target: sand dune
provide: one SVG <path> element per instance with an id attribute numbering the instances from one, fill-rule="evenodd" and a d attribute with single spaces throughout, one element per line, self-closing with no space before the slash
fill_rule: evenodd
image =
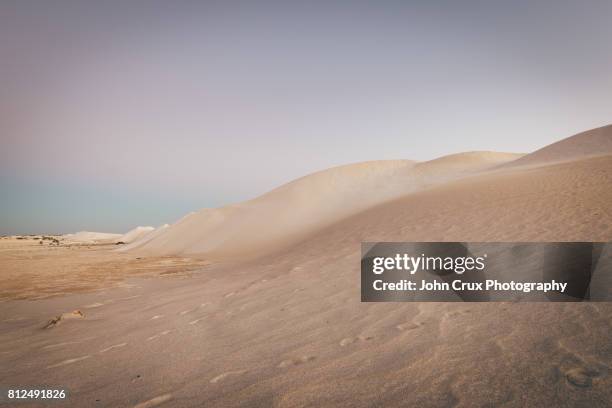
<path id="1" fill-rule="evenodd" d="M 205 209 L 190 215 L 152 238 L 130 247 L 142 253 L 200 256 L 215 260 L 252 258 L 279 251 L 338 221 L 372 207 L 437 186 L 487 173 L 498 174 L 500 170 L 527 165 L 540 166 L 604 155 L 612 153 L 612 125 L 581 133 L 565 139 L 527 155 L 491 152 L 471 152 L 452 155 L 425 162 L 399 161 L 384 161 L 360 163 L 329 169 L 296 180 L 250 201 L 218 209 Z"/>
<path id="2" fill-rule="evenodd" d="M 123 236 L 121 234 L 109 233 L 94 232 L 86 231 L 81 231 L 76 233 L 63 235 L 62 238 L 66 241 L 72 243 L 92 244 L 97 243 L 113 243 Z"/>
<path id="3" fill-rule="evenodd" d="M 556 147 L 555 159 L 492 169 L 509 158 L 483 160 L 482 153 L 452 156 L 427 163 L 377 162 L 329 170 L 292 182 L 257 199 L 233 207 L 190 214 L 140 246 L 149 251 L 202 251 L 207 254 L 235 245 L 236 251 L 248 250 L 249 242 L 266 256 L 237 263 L 220 262 L 187 279 L 145 279 L 124 287 L 39 301 L 6 301 L 0 311 L 0 382 L 13 385 L 60 384 L 71 390 L 68 406 L 301 407 L 305 406 L 388 407 L 609 407 L 612 400 L 612 303 L 393 303 L 369 304 L 360 302 L 360 242 L 365 241 L 610 241 L 612 237 L 612 155 L 575 155 L 574 151 L 593 152 L 569 139 L 569 148 Z M 52 329 L 42 329 L 50 318 L 85 309 L 83 318 L 67 319 Z M 300 232 L 299 239 L 287 240 L 288 232 Z M 121 257 L 141 256 L 137 253 L 111 253 Z M 38 291 L 47 280 L 35 279 Z"/>
<path id="4" fill-rule="evenodd" d="M 203 209 L 172 225 L 151 239 L 131 247 L 140 253 L 197 255 L 217 260 L 244 258 L 264 255 L 269 252 L 298 242 L 309 234 L 334 222 L 383 202 L 442 183 L 457 179 L 512 160 L 520 156 L 515 154 L 488 152 L 471 152 L 449 156 L 423 163 L 408 161 L 378 161 L 354 164 L 333 168 L 298 179 L 250 201 L 217 209 Z"/>
<path id="5" fill-rule="evenodd" d="M 129 250 L 140 246 L 152 240 L 161 234 L 166 229 L 171 225 L 167 224 L 164 224 L 159 227 L 149 231 L 146 233 L 129 242 L 126 242 L 126 245 L 119 248 L 118 251 L 122 252 L 129 251 Z"/>
<path id="6" fill-rule="evenodd" d="M 316 241 L 325 237 L 354 237 L 355 242 L 366 241 L 561 241 L 569 240 L 606 241 L 612 236 L 611 210 L 612 196 L 612 154 L 531 168 L 523 168 L 487 173 L 423 190 L 375 207 L 335 224 L 315 235 Z"/>
<path id="7" fill-rule="evenodd" d="M 66 234 L 60 237 L 67 243 L 76 244 L 106 244 L 122 242 L 128 244 L 142 239 L 155 230 L 155 228 L 147 226 L 139 226 L 123 234 L 109 233 L 82 231 L 71 234 Z"/>
<path id="8" fill-rule="evenodd" d="M 608 125 L 602 127 L 590 130 L 574 135 L 542 148 L 534 152 L 505 165 L 506 167 L 510 166 L 525 165 L 534 165 L 572 160 L 601 155 L 607 155 L 612 154 L 612 125 Z"/>
<path id="9" fill-rule="evenodd" d="M 150 233 L 156 229 L 154 227 L 146 226 L 139 226 L 129 231 L 117 239 L 117 242 L 122 242 L 128 244 L 139 240 L 143 238 Z"/>

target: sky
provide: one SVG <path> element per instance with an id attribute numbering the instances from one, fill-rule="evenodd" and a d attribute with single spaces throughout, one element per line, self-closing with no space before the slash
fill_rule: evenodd
<path id="1" fill-rule="evenodd" d="M 337 165 L 369 160 L 394 159 L 426 160 L 453 153 L 474 150 L 529 152 L 577 132 L 612 123 L 612 3 L 608 1 L 276 1 L 107 1 L 103 2 L 3 0 L 0 5 L 0 234 L 73 232 L 81 230 L 123 232 L 138 225 L 157 225 L 174 222 L 188 212 L 249 199 L 303 175 Z"/>

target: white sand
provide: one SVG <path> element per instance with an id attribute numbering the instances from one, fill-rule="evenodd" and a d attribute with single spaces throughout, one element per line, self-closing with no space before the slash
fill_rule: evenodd
<path id="1" fill-rule="evenodd" d="M 164 230 L 171 226 L 168 224 L 164 224 L 159 227 L 147 232 L 146 234 L 143 234 L 136 239 L 126 243 L 127 245 L 120 247 L 118 251 L 124 252 L 143 245 L 157 237 L 162 234 Z"/>
<path id="2" fill-rule="evenodd" d="M 117 239 L 117 242 L 122 242 L 128 244 L 142 239 L 150 233 L 156 229 L 150 226 L 139 226 L 129 231 Z"/>
<path id="3" fill-rule="evenodd" d="M 420 164 L 409 162 L 375 162 L 333 169 L 300 179 L 247 203 L 218 210 L 205 210 L 184 218 L 135 251 L 194 253 L 222 257 L 254 248 L 267 256 L 238 263 L 223 262 L 203 268 L 200 274 L 185 279 L 145 279 L 121 288 L 44 300 L 3 302 L 0 311 L 0 384 L 59 384 L 71 389 L 70 406 L 155 406 L 398 407 L 609 407 L 612 400 L 612 303 L 483 303 L 400 303 L 366 304 L 360 302 L 360 242 L 365 241 L 519 241 L 612 240 L 612 153 L 574 155 L 584 150 L 573 139 L 556 145 L 553 160 L 527 159 L 528 164 L 485 170 L 507 160 L 484 160 L 481 154 L 460 155 Z M 50 330 L 40 329 L 49 318 L 77 309 L 85 311 L 85 318 L 68 320 Z M 597 133 L 579 138 L 587 145 L 606 138 Z"/>
<path id="4" fill-rule="evenodd" d="M 122 234 L 110 233 L 95 232 L 85 231 L 81 231 L 76 233 L 63 235 L 62 238 L 66 241 L 72 243 L 92 244 L 97 243 L 114 243 L 118 239 L 122 237 Z"/>
<path id="5" fill-rule="evenodd" d="M 204 209 L 183 219 L 152 238 L 134 246 L 136 253 L 149 254 L 195 255 L 217 260 L 230 259 L 243 259 L 261 256 L 296 243 L 308 235 L 337 221 L 376 205 L 429 187 L 474 174 L 516 158 L 521 155 L 489 152 L 472 152 L 449 156 L 431 161 L 420 163 L 409 161 L 380 161 L 360 163 L 333 168 L 304 177 L 280 187 L 253 200 L 217 209 Z"/>

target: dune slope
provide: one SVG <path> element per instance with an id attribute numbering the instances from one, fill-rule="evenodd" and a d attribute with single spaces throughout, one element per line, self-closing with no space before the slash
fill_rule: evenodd
<path id="1" fill-rule="evenodd" d="M 217 260 L 250 258 L 266 254 L 270 251 L 298 242 L 309 234 L 334 222 L 383 202 L 441 183 L 466 176 L 517 158 L 516 154 L 485 152 L 472 152 L 449 156 L 423 163 L 407 161 L 379 161 L 354 164 L 333 168 L 298 179 L 250 201 L 217 209 L 205 209 L 192 214 L 166 229 L 153 238 L 133 247 L 140 253 L 198 255 Z"/>
<path id="2" fill-rule="evenodd" d="M 467 241 L 610 240 L 612 236 L 612 155 L 531 168 L 508 169 L 439 185 L 360 212 L 316 232 L 287 250 L 242 264 L 212 266 L 188 280 L 146 280 L 124 289 L 26 303 L 6 302 L 0 310 L 0 360 L 5 368 L 0 380 L 14 385 L 40 383 L 60 384 L 71 390 L 71 406 L 152 406 L 163 403 L 172 406 L 208 406 L 219 407 L 264 406 L 289 407 L 314 406 L 369 407 L 568 406 L 608 407 L 612 397 L 612 303 L 534 303 L 530 304 L 402 303 L 369 304 L 360 302 L 360 242 L 364 240 L 454 240 Z M 66 321 L 52 329 L 41 329 L 50 317 L 78 309 L 85 311 L 85 318 Z"/>
<path id="3" fill-rule="evenodd" d="M 569 137 L 547 146 L 502 166 L 505 167 L 523 165 L 534 165 L 572 160 L 593 156 L 612 154 L 612 124 L 598 128 L 589 130 Z"/>
<path id="4" fill-rule="evenodd" d="M 67 242 L 76 243 L 86 244 L 101 243 L 113 243 L 122 236 L 122 234 L 108 233 L 95 232 L 85 231 L 81 231 L 73 234 L 67 234 L 62 236 Z"/>
<path id="5" fill-rule="evenodd" d="M 117 239 L 117 242 L 122 242 L 126 244 L 134 242 L 143 238 L 154 230 L 154 228 L 149 226 L 138 226 L 131 230 L 126 233 Z"/>
<path id="6" fill-rule="evenodd" d="M 364 192 L 338 179 L 339 188 L 329 188 L 326 198 L 346 188 L 349 206 L 356 212 L 347 215 L 333 206 L 327 224 L 308 232 L 287 246 L 265 239 L 257 245 L 266 255 L 240 263 L 211 264 L 190 279 L 163 279 L 136 281 L 125 287 L 90 294 L 26 302 L 4 302 L 0 313 L 0 383 L 14 385 L 57 384 L 70 389 L 70 403 L 57 406 L 122 406 L 301 407 L 305 406 L 340 407 L 610 407 L 612 399 L 612 303 L 360 303 L 360 242 L 365 241 L 610 241 L 612 237 L 612 155 L 585 155 L 571 159 L 468 173 L 459 178 L 439 178 L 437 163 L 401 163 L 381 171 L 386 175 L 399 173 L 397 186 L 407 179 L 419 181 L 419 188 L 361 210 L 349 205 Z M 198 250 L 211 230 L 192 228 L 208 221 L 202 213 L 195 213 L 162 231 L 156 240 L 180 225 L 180 240 L 189 232 L 189 246 L 182 242 L 170 250 Z M 307 178 L 269 193 L 294 203 L 299 198 L 310 203 L 311 180 Z M 50 329 L 43 329 L 50 317 L 61 316 L 76 309 L 86 311 L 82 319 L 69 319 Z M 262 201 L 253 205 L 253 214 L 271 214 Z M 149 248 L 156 251 L 163 242 L 173 245 L 171 234 Z M 229 213 L 211 211 L 221 226 Z M 449 161 L 460 164 L 452 172 L 465 171 L 460 155 Z M 379 188 L 377 177 L 372 175 L 367 188 Z M 255 225 L 246 215 L 245 228 Z"/>

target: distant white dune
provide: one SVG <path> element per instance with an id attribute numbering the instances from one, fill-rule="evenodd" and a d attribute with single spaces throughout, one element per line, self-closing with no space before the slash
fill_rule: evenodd
<path id="1" fill-rule="evenodd" d="M 129 242 L 124 241 L 127 245 L 122 246 L 117 250 L 122 251 L 126 251 L 145 244 L 161 234 L 166 229 L 171 225 L 165 224 L 155 229 L 150 230 L 146 233 L 141 235 L 136 239 Z"/>
<path id="2" fill-rule="evenodd" d="M 155 230 L 153 227 L 147 226 L 140 226 L 131 230 L 124 234 L 109 233 L 82 231 L 76 233 L 63 235 L 64 240 L 71 243 L 87 243 L 91 244 L 98 243 L 115 243 L 122 242 L 127 244 L 139 240 Z"/>
<path id="3" fill-rule="evenodd" d="M 122 242 L 128 244 L 136 241 L 142 238 L 148 234 L 155 230 L 155 228 L 150 226 L 139 226 L 129 231 L 117 239 L 117 242 Z"/>
<path id="4" fill-rule="evenodd" d="M 108 233 L 96 232 L 85 231 L 81 231 L 76 233 L 63 235 L 64 240 L 69 242 L 76 243 L 101 243 L 114 242 L 122 236 L 121 234 Z"/>

